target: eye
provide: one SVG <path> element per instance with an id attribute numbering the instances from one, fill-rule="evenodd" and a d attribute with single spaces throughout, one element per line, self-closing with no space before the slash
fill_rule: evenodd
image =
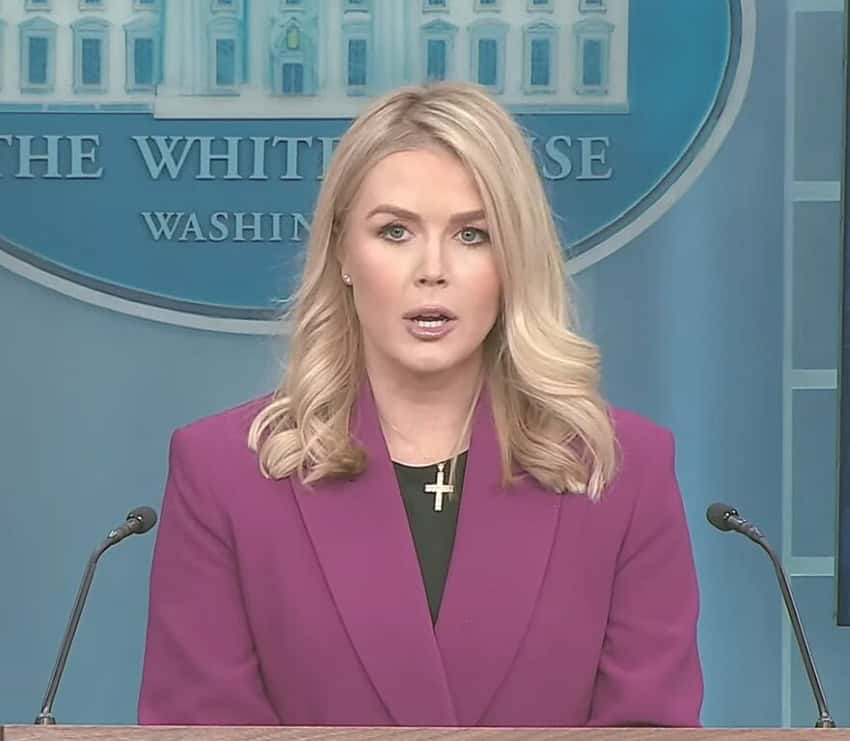
<path id="1" fill-rule="evenodd" d="M 409 233 L 406 227 L 397 223 L 393 223 L 385 226 L 380 229 L 379 234 L 382 237 L 394 242 L 398 242 L 405 241 L 405 239 Z"/>
<path id="2" fill-rule="evenodd" d="M 488 232 L 482 229 L 471 227 L 466 227 L 458 233 L 458 235 L 463 243 L 469 245 L 483 244 L 489 241 L 489 236 Z"/>

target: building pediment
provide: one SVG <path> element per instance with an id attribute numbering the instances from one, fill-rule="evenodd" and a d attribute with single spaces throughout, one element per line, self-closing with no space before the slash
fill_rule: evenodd
<path id="1" fill-rule="evenodd" d="M 109 29 L 111 24 L 103 18 L 95 17 L 84 17 L 71 24 L 71 28 L 76 31 L 96 31 L 105 32 Z"/>
<path id="2" fill-rule="evenodd" d="M 470 32 L 474 33 L 491 32 L 506 34 L 510 28 L 510 24 L 502 20 L 487 18 L 482 18 L 469 24 L 468 28 Z"/>
<path id="3" fill-rule="evenodd" d="M 525 30 L 529 32 L 546 33 L 557 33 L 558 27 L 556 24 L 543 20 L 539 20 L 525 25 Z"/>
<path id="4" fill-rule="evenodd" d="M 56 32 L 57 24 L 46 18 L 40 17 L 36 17 L 20 24 L 19 27 L 23 32 Z"/>
<path id="5" fill-rule="evenodd" d="M 457 26 L 441 18 L 439 19 L 435 19 L 423 25 L 422 30 L 427 33 L 438 35 L 448 35 L 456 33 L 459 30 Z"/>
<path id="6" fill-rule="evenodd" d="M 575 23 L 573 27 L 575 31 L 588 34 L 595 33 L 611 33 L 615 27 L 614 24 L 602 19 L 587 19 Z"/>
<path id="7" fill-rule="evenodd" d="M 142 32 L 157 29 L 160 23 L 158 17 L 154 15 L 145 15 L 134 19 L 124 24 L 123 27 L 127 32 Z"/>
<path id="8" fill-rule="evenodd" d="M 236 17 L 232 16 L 218 15 L 210 20 L 207 25 L 207 28 L 214 31 L 236 32 L 240 27 L 240 22 Z"/>

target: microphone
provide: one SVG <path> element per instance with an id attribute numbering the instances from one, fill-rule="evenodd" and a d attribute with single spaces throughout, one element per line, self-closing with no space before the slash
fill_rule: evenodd
<path id="1" fill-rule="evenodd" d="M 793 597 L 788 579 L 779 559 L 763 533 L 752 523 L 741 517 L 735 507 L 717 501 L 708 507 L 706 515 L 710 524 L 723 531 L 733 531 L 743 534 L 763 548 L 768 554 L 774 567 L 786 607 L 818 709 L 819 716 L 815 724 L 816 728 L 835 728 L 836 724 L 829 712 L 821 683 L 816 671 L 813 658 L 804 633 L 802 623 Z"/>
<path id="2" fill-rule="evenodd" d="M 120 542 L 130 535 L 147 533 L 157 522 L 157 514 L 151 507 L 141 506 L 129 512 L 124 523 L 110 531 L 104 541 L 92 552 L 74 603 L 71 615 L 50 680 L 41 705 L 41 710 L 33 723 L 40 725 L 55 725 L 56 721 L 52 711 L 62 674 L 93 578 L 98 559 L 106 550 Z"/>

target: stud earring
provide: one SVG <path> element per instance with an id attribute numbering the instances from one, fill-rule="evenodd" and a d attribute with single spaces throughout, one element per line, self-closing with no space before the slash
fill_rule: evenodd
<path id="1" fill-rule="evenodd" d="M 352 285 L 352 280 L 350 275 L 346 273 L 342 275 L 343 282 L 347 285 Z"/>

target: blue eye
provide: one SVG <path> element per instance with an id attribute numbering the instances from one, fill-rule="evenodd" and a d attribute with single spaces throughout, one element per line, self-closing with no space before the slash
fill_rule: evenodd
<path id="1" fill-rule="evenodd" d="M 399 242 L 403 241 L 409 232 L 403 225 L 394 223 L 385 226 L 381 228 L 379 235 L 390 240 L 390 241 Z"/>
<path id="2" fill-rule="evenodd" d="M 471 245 L 482 244 L 489 241 L 489 235 L 485 230 L 472 227 L 466 227 L 459 232 L 459 236 L 464 244 Z"/>

